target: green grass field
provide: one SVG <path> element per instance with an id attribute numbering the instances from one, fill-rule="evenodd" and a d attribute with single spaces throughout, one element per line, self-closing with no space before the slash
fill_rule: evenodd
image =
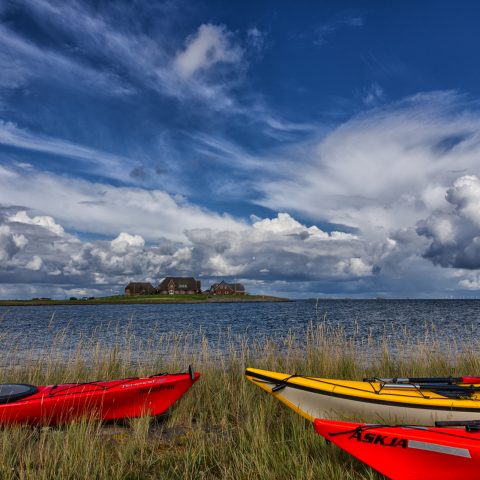
<path id="1" fill-rule="evenodd" d="M 241 302 L 283 301 L 287 301 L 289 299 L 262 295 L 227 295 L 223 296 L 219 295 L 197 294 L 193 295 L 120 295 L 82 299 L 56 299 L 38 298 L 27 300 L 0 300 L 0 306 L 38 306 L 61 305 L 80 305 L 119 304 L 137 304 L 188 303 Z"/>
<path id="2" fill-rule="evenodd" d="M 0 383 L 17 382 L 44 384 L 118 378 L 164 371 L 178 372 L 193 364 L 202 377 L 163 420 L 144 418 L 131 421 L 129 426 L 106 426 L 94 421 L 84 421 L 62 427 L 38 428 L 20 427 L 0 429 L 0 479 L 263 479 L 377 479 L 381 477 L 316 435 L 311 424 L 244 379 L 243 373 L 246 366 L 338 378 L 360 378 L 373 375 L 427 375 L 478 374 L 480 370 L 478 343 L 441 348 L 433 335 L 420 341 L 404 339 L 397 344 L 389 343 L 388 337 L 348 340 L 342 331 L 336 331 L 322 323 L 312 327 L 303 339 L 289 335 L 279 344 L 269 338 L 263 338 L 252 344 L 245 338 L 233 338 L 227 334 L 213 342 L 201 337 L 194 339 L 181 333 L 146 339 L 119 334 L 116 347 L 105 349 L 97 339 L 86 339 L 64 359 L 54 355 L 61 348 L 68 332 L 63 332 L 51 347 L 38 356 L 35 352 L 23 353 L 0 331 L 1 362 Z M 228 354 L 217 355 L 219 342 L 226 342 Z M 390 354 L 393 348 L 402 353 L 397 359 Z M 139 358 L 134 355 L 140 348 L 144 354 Z"/>

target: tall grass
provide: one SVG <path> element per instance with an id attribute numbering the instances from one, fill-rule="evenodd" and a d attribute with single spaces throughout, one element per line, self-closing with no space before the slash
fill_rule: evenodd
<path id="1" fill-rule="evenodd" d="M 95 421 L 85 420 L 61 427 L 31 428 L 23 426 L 0 429 L 0 479 L 102 479 L 291 479 L 377 479 L 381 477 L 335 447 L 327 445 L 313 430 L 312 425 L 245 380 L 243 374 L 246 366 L 339 378 L 359 378 L 376 375 L 440 375 L 480 373 L 479 344 L 451 344 L 448 348 L 436 340 L 434 332 L 420 339 L 409 337 L 408 332 L 394 338 L 387 334 L 380 338 L 358 338 L 321 322 L 311 326 L 301 339 L 290 333 L 281 339 L 265 337 L 252 340 L 226 332 L 213 339 L 203 334 L 153 334 L 147 339 L 114 329 L 107 345 L 94 337 L 81 339 L 75 348 L 70 347 L 67 329 L 56 336 L 52 345 L 26 351 L 6 336 L 0 334 L 1 362 L 0 383 L 17 382 L 44 384 L 118 378 L 167 371 L 174 372 L 183 370 L 192 363 L 203 375 L 163 420 L 144 418 L 133 420 L 127 425 L 103 425 Z"/>

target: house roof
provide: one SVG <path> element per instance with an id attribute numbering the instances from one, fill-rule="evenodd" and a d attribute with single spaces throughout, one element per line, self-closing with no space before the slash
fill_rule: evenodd
<path id="1" fill-rule="evenodd" d="M 182 290 L 196 290 L 200 289 L 200 281 L 195 280 L 193 277 L 166 277 L 159 285 L 158 289 L 166 289 L 171 280 L 174 282 L 177 289 Z"/>
<path id="2" fill-rule="evenodd" d="M 135 289 L 142 288 L 154 288 L 152 284 L 148 282 L 130 282 L 127 286 L 126 288 L 137 288 Z"/>
<path id="3" fill-rule="evenodd" d="M 237 292 L 241 292 L 245 291 L 245 288 L 243 284 L 237 283 L 228 283 L 223 280 L 221 282 L 213 283 L 209 290 L 213 290 L 217 288 L 218 286 L 223 285 L 227 285 L 232 289 Z"/>

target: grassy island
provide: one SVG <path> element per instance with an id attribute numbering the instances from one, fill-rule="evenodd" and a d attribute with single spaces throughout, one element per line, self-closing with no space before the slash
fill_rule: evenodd
<path id="1" fill-rule="evenodd" d="M 246 366 L 303 374 L 319 374 L 333 378 L 358 378 L 383 375 L 442 375 L 478 373 L 480 369 L 479 341 L 466 345 L 453 345 L 449 348 L 437 343 L 434 336 L 394 341 L 392 337 L 353 339 L 323 323 L 312 326 L 302 339 L 288 334 L 284 339 L 260 338 L 255 340 L 223 337 L 224 353 L 218 354 L 217 341 L 174 333 L 147 339 L 122 334 L 114 347 L 104 346 L 98 338 L 84 339 L 75 351 L 60 356 L 66 332 L 58 336 L 56 344 L 25 354 L 20 351 L 14 340 L 0 336 L 3 366 L 0 370 L 0 383 L 15 382 L 48 384 L 139 376 L 162 371 L 184 371 L 189 363 L 201 372 L 201 378 L 171 410 L 169 415 L 161 419 L 141 418 L 124 425 L 103 425 L 93 420 L 79 422 L 64 427 L 32 428 L 21 426 L 0 429 L 0 479 L 70 479 L 89 478 L 122 479 L 229 479 L 233 480 L 278 479 L 378 480 L 382 477 L 316 435 L 311 424 L 245 380 L 243 374 Z"/>
<path id="2" fill-rule="evenodd" d="M 268 302 L 287 302 L 292 300 L 285 298 L 262 295 L 209 295 L 205 294 L 185 295 L 163 295 L 119 295 L 103 297 L 76 298 L 64 299 L 36 298 L 29 300 L 0 300 L 0 306 L 32 306 L 65 305 L 91 305 L 114 304 L 162 304 L 185 303 L 213 303 Z"/>

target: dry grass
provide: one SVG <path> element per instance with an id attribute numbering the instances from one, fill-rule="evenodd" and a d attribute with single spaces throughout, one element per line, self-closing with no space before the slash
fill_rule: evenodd
<path id="1" fill-rule="evenodd" d="M 388 335 L 381 339 L 347 337 L 344 332 L 333 329 L 323 322 L 311 327 L 302 339 L 289 334 L 280 342 L 270 338 L 262 338 L 253 343 L 242 337 L 233 337 L 227 332 L 210 342 L 205 335 L 153 335 L 147 340 L 136 338 L 124 332 L 117 332 L 113 347 L 106 347 L 94 338 L 83 339 L 76 348 L 61 356 L 68 338 L 68 330 L 59 335 L 52 346 L 26 352 L 18 348 L 0 333 L 1 360 L 0 383 L 17 382 L 44 384 L 116 378 L 165 371 L 182 371 L 191 362 L 203 376 L 162 421 L 146 418 L 131 421 L 129 426 L 106 426 L 87 420 L 63 427 L 34 429 L 22 427 L 0 429 L 0 479 L 7 479 L 111 479 L 319 479 L 371 479 L 380 478 L 368 468 L 319 438 L 310 424 L 245 380 L 243 374 L 246 366 L 340 378 L 359 378 L 376 375 L 424 375 L 479 374 L 480 360 L 478 345 L 453 344 L 448 349 L 436 342 L 434 334 L 421 340 L 409 338 L 406 331 L 398 341 L 388 341 Z"/>

